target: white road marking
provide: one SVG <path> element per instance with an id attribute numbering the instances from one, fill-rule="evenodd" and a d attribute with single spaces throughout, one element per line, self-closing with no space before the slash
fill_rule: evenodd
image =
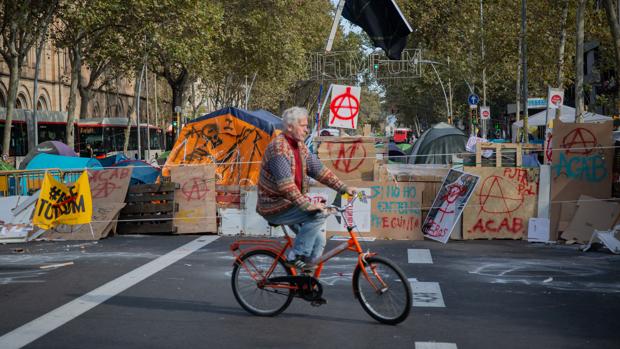
<path id="1" fill-rule="evenodd" d="M 423 264 L 433 264 L 433 262 L 430 251 L 429 249 L 408 249 L 408 262 L 410 263 Z"/>
<path id="2" fill-rule="evenodd" d="M 415 279 L 408 279 L 412 287 L 413 301 L 413 306 L 418 307 L 445 307 L 445 305 L 439 284 L 440 283 L 434 282 L 423 282 L 415 281 Z"/>
<path id="3" fill-rule="evenodd" d="M 449 343 L 429 342 L 415 342 L 415 349 L 457 349 L 457 345 L 454 343 Z"/>
<path id="4" fill-rule="evenodd" d="M 32 342 L 118 294 L 124 291 L 199 249 L 216 240 L 219 236 L 202 236 L 146 264 L 101 286 L 94 290 L 12 331 L 0 337 L 0 348 L 20 348 Z"/>

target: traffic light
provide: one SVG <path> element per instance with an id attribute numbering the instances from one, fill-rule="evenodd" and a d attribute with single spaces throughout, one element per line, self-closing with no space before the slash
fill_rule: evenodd
<path id="1" fill-rule="evenodd" d="M 177 127 L 177 122 L 178 121 L 174 120 L 172 122 L 172 127 L 175 128 Z"/>

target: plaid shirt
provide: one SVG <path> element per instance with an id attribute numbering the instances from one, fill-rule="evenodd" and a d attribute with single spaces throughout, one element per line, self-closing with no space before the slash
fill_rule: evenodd
<path id="1" fill-rule="evenodd" d="M 283 134 L 280 134 L 269 144 L 262 159 L 260 175 L 258 185 L 258 193 L 257 212 L 263 216 L 274 215 L 285 211 L 296 205 L 302 210 L 311 211 L 318 209 L 305 195 L 308 191 L 310 177 L 335 190 L 342 193 L 346 192 L 346 186 L 340 179 L 321 163 L 315 154 L 311 154 L 303 142 L 298 142 L 302 169 L 302 187 L 301 192 L 297 187 L 294 180 L 295 166 L 295 158 L 294 153 Z"/>

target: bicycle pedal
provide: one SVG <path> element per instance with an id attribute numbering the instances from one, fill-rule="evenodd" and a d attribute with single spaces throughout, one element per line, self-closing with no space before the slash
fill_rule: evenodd
<path id="1" fill-rule="evenodd" d="M 322 305 L 327 304 L 327 300 L 322 298 L 318 298 L 320 299 L 313 300 L 311 303 L 312 306 L 317 307 L 321 306 Z"/>

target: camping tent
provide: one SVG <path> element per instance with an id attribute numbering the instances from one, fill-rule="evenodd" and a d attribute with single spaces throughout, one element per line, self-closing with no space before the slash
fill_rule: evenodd
<path id="1" fill-rule="evenodd" d="M 46 141 L 41 143 L 34 148 L 30 151 L 28 153 L 19 165 L 19 169 L 26 169 L 29 162 L 37 155 L 42 153 L 58 155 L 66 156 L 71 157 L 75 157 L 78 155 L 69 146 L 64 143 L 57 141 Z"/>
<path id="2" fill-rule="evenodd" d="M 141 160 L 130 159 L 126 159 L 116 163 L 111 166 L 114 167 L 132 167 L 132 170 L 130 183 L 131 185 L 138 184 L 151 184 L 155 183 L 160 174 L 160 170 L 157 168 L 152 166 L 146 162 Z"/>
<path id="3" fill-rule="evenodd" d="M 224 185 L 253 185 L 257 183 L 260 170 L 260 162 L 265 149 L 273 137 L 277 134 L 276 130 L 282 129 L 282 122 L 280 118 L 264 110 L 250 111 L 229 107 L 203 116 L 191 121 L 182 129 L 178 138 L 166 161 L 163 173 L 168 177 L 170 167 L 182 164 L 217 164 L 216 175 L 218 179 L 217 184 Z"/>
<path id="4" fill-rule="evenodd" d="M 545 126 L 547 118 L 547 111 L 545 110 L 528 117 L 528 126 Z M 575 108 L 567 106 L 562 106 L 560 118 L 561 121 L 567 123 L 575 123 Z M 604 122 L 613 119 L 610 117 L 590 112 L 586 112 L 584 115 L 584 123 Z M 513 141 L 515 143 L 519 128 L 523 127 L 523 119 L 512 123 L 512 134 Z M 549 114 L 548 116 L 549 120 L 553 120 L 555 117 L 555 110 L 549 110 Z"/>
<path id="5" fill-rule="evenodd" d="M 415 143 L 409 159 L 409 164 L 446 164 L 450 163 L 453 154 L 465 152 L 465 146 L 468 139 L 462 131 L 449 124 L 441 122 L 435 125 L 423 133 Z"/>
<path id="6" fill-rule="evenodd" d="M 78 170 L 96 168 L 103 168 L 97 159 L 56 155 L 44 153 L 40 153 L 32 158 L 29 162 L 26 167 L 27 170 L 47 169 L 74 170 Z"/>
<path id="7" fill-rule="evenodd" d="M 78 171 L 88 169 L 101 169 L 102 167 L 99 161 L 93 158 L 84 158 L 72 156 L 63 156 L 44 153 L 40 153 L 32 158 L 26 166 L 26 170 L 47 170 Z M 41 173 L 37 173 L 22 177 L 20 184 L 22 189 L 21 191 L 22 195 L 27 195 L 33 189 L 38 189 L 43 178 L 43 171 Z M 78 173 L 63 177 L 65 182 L 71 182 L 77 179 Z"/>

